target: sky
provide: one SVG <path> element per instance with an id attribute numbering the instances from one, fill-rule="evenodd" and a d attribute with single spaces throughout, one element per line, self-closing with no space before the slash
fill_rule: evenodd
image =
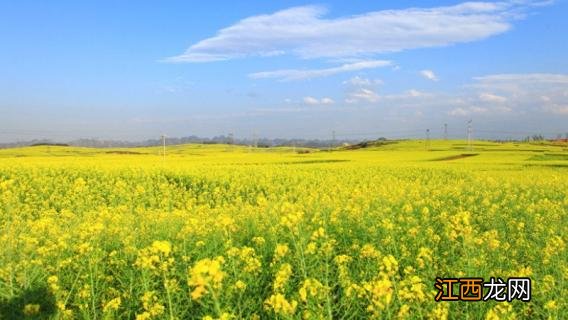
<path id="1" fill-rule="evenodd" d="M 232 133 L 238 138 L 251 137 L 329 139 L 333 131 L 339 139 L 365 139 L 382 136 L 393 138 L 424 138 L 428 128 L 433 139 L 442 137 L 445 123 L 451 138 L 465 138 L 467 122 L 471 121 L 475 138 L 517 138 L 539 133 L 552 137 L 568 133 L 568 1 L 518 0 L 494 2 L 428 1 L 246 1 L 52 1 L 2 0 L 0 6 L 0 143 L 45 138 L 60 141 L 82 138 L 137 140 L 157 138 L 162 134 L 177 137 L 195 135 L 207 137 Z"/>

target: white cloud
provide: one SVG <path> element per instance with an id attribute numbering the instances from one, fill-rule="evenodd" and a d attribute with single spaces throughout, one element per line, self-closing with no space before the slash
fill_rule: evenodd
<path id="1" fill-rule="evenodd" d="M 426 108 L 435 107 L 439 109 L 441 105 L 449 104 L 451 103 L 448 95 L 419 91 L 415 89 L 407 90 L 399 93 L 389 94 L 379 94 L 376 89 L 371 86 L 350 86 L 347 91 L 344 101 L 349 104 L 357 105 L 361 105 L 380 102 L 381 107 L 400 108 Z"/>
<path id="2" fill-rule="evenodd" d="M 468 116 L 474 114 L 484 114 L 489 112 L 490 111 L 486 108 L 471 106 L 472 107 L 464 108 L 460 107 L 453 109 L 448 112 L 449 115 L 454 116 Z"/>
<path id="3" fill-rule="evenodd" d="M 166 59 L 170 62 L 201 62 L 225 60 L 250 56 L 268 56 L 290 54 L 304 58 L 338 58 L 361 57 L 382 53 L 429 47 L 435 47 L 481 40 L 510 30 L 512 20 L 522 17 L 520 13 L 532 4 L 525 1 L 509 2 L 467 2 L 452 6 L 375 11 L 356 15 L 333 18 L 325 18 L 327 10 L 320 6 L 307 6 L 295 7 L 267 14 L 248 17 L 226 28 L 219 30 L 215 36 L 200 41 L 190 46 L 183 54 Z"/>
<path id="4" fill-rule="evenodd" d="M 440 95 L 435 94 L 427 92 L 420 91 L 415 89 L 411 89 L 397 94 L 390 94 L 381 96 L 381 99 L 402 103 L 408 104 L 409 102 L 413 102 L 413 104 L 424 104 L 429 103 L 432 99 L 436 99 L 441 98 Z"/>
<path id="5" fill-rule="evenodd" d="M 382 109 L 398 110 L 395 112 L 407 112 L 411 109 L 420 111 L 428 115 L 445 114 L 456 117 L 477 116 L 488 118 L 494 117 L 538 115 L 543 117 L 552 115 L 557 118 L 568 116 L 568 74 L 499 74 L 474 78 L 470 84 L 455 91 L 443 92 L 428 92 L 411 89 L 397 93 L 383 94 L 379 95 L 374 87 L 369 85 L 370 82 L 363 78 L 355 77 L 342 83 L 348 86 L 344 102 L 351 104 L 359 104 L 379 102 Z"/>
<path id="6" fill-rule="evenodd" d="M 274 78 L 283 81 L 301 80 L 329 76 L 341 73 L 382 67 L 390 65 L 391 61 L 379 60 L 369 60 L 365 61 L 362 61 L 351 63 L 341 65 L 341 66 L 323 69 L 290 69 L 260 72 L 249 74 L 249 78 L 257 79 Z"/>
<path id="7" fill-rule="evenodd" d="M 380 97 L 376 91 L 376 86 L 383 84 L 382 80 L 376 79 L 370 79 L 356 76 L 342 83 L 347 86 L 346 98 L 343 101 L 349 104 L 356 104 L 362 102 L 373 103 L 379 101 Z"/>
<path id="8" fill-rule="evenodd" d="M 497 95 L 490 93 L 484 93 L 486 92 L 479 94 L 479 99 L 484 102 L 495 103 L 503 103 L 507 101 L 507 98 Z"/>
<path id="9" fill-rule="evenodd" d="M 420 91 L 413 89 L 407 91 L 407 95 L 411 97 L 418 97 L 426 95 L 426 94 Z"/>
<path id="10" fill-rule="evenodd" d="M 420 75 L 425 78 L 432 81 L 437 81 L 439 80 L 436 75 L 432 70 L 422 70 L 421 72 L 420 70 Z"/>
<path id="11" fill-rule="evenodd" d="M 322 98 L 320 102 L 322 103 L 320 104 L 328 105 L 333 104 L 336 102 L 332 99 L 327 97 L 323 98 Z"/>
<path id="12" fill-rule="evenodd" d="M 378 101 L 380 97 L 379 96 L 375 91 L 367 88 L 358 88 L 348 93 L 347 97 L 345 100 L 346 103 L 357 103 L 362 101 L 365 102 L 369 102 L 373 103 Z"/>
<path id="13" fill-rule="evenodd" d="M 473 78 L 476 82 L 471 86 L 483 90 L 490 90 L 494 92 L 498 91 L 502 96 L 504 92 L 509 94 L 514 92 L 522 95 L 527 92 L 533 92 L 540 91 L 542 96 L 546 92 L 553 88 L 557 89 L 563 86 L 565 88 L 568 83 L 568 75 L 562 74 L 538 73 L 534 73 L 530 74 L 497 74 Z"/>
<path id="14" fill-rule="evenodd" d="M 308 105 L 330 105 L 335 103 L 336 102 L 332 99 L 328 97 L 325 97 L 321 99 L 318 99 L 311 96 L 307 96 L 303 98 L 303 102 Z"/>
<path id="15" fill-rule="evenodd" d="M 365 87 L 374 86 L 383 84 L 383 81 L 379 79 L 372 79 L 364 78 L 357 76 L 355 76 L 350 79 L 343 82 L 343 84 L 347 85 Z"/>
<path id="16" fill-rule="evenodd" d="M 530 113 L 550 113 L 558 115 L 567 115 L 565 106 L 568 105 L 568 97 L 565 93 L 568 86 L 568 75 L 564 74 L 538 73 L 531 74 L 497 74 L 474 78 L 475 82 L 471 87 L 475 90 L 480 90 L 479 101 L 483 103 L 494 104 L 507 104 L 507 108 Z M 503 109 L 503 106 L 497 106 L 492 109 Z M 495 93 L 488 94 L 486 90 L 490 90 Z"/>
<path id="17" fill-rule="evenodd" d="M 309 96 L 303 98 L 304 103 L 310 105 L 316 105 L 320 103 L 319 100 L 313 97 Z"/>

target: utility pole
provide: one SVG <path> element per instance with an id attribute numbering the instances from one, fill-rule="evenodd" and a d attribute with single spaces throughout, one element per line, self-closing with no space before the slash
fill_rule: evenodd
<path id="1" fill-rule="evenodd" d="M 448 126 L 446 122 L 444 125 L 444 140 L 448 140 Z"/>
<path id="2" fill-rule="evenodd" d="M 426 150 L 430 150 L 430 129 L 426 129 L 426 142 L 425 146 Z"/>
<path id="3" fill-rule="evenodd" d="M 233 133 L 229 133 L 228 136 L 228 140 L 229 140 L 228 142 L 230 146 L 230 150 L 233 150 L 234 146 L 233 148 L 234 142 L 234 137 Z"/>
<path id="4" fill-rule="evenodd" d="M 253 138 L 252 145 L 254 148 L 258 148 L 258 139 L 256 131 L 254 131 L 253 134 Z"/>
<path id="5" fill-rule="evenodd" d="M 166 152 L 166 135 L 164 134 L 162 134 L 161 137 L 163 149 L 162 155 L 163 153 L 163 159 L 165 162 Z"/>
<path id="6" fill-rule="evenodd" d="M 334 129 L 332 132 L 332 139 L 331 141 L 329 150 L 331 151 L 332 148 L 335 144 L 336 137 L 336 133 Z"/>
<path id="7" fill-rule="evenodd" d="M 468 124 L 467 129 L 467 140 L 468 148 L 471 152 L 472 148 L 473 150 L 472 145 L 472 119 L 471 119 L 466 123 Z"/>

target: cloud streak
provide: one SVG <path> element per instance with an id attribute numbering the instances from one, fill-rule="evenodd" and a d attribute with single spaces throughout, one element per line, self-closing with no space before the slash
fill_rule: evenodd
<path id="1" fill-rule="evenodd" d="M 374 11 L 358 15 L 326 19 L 327 9 L 320 6 L 304 6 L 290 8 L 273 13 L 248 17 L 230 26 L 220 30 L 212 37 L 204 39 L 190 46 L 184 53 L 165 59 L 170 62 L 190 62 L 194 63 L 225 60 L 254 56 L 292 55 L 303 58 L 342 58 L 367 57 L 378 54 L 420 48 L 445 46 L 481 40 L 508 31 L 512 26 L 514 20 L 523 17 L 520 13 L 527 7 L 531 6 L 531 2 L 466 2 L 452 6 Z"/>
<path id="2" fill-rule="evenodd" d="M 362 61 L 346 64 L 336 67 L 321 69 L 289 69 L 260 72 L 249 74 L 249 77 L 253 79 L 262 79 L 273 78 L 282 81 L 302 80 L 321 77 L 325 77 L 341 73 L 357 71 L 367 69 L 371 69 L 388 66 L 392 64 L 390 61 L 382 60 L 370 60 L 366 61 Z"/>

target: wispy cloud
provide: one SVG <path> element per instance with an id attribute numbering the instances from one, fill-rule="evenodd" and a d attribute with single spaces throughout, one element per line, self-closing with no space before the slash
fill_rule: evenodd
<path id="1" fill-rule="evenodd" d="M 383 80 L 375 79 L 364 78 L 359 76 L 355 76 L 348 80 L 343 82 L 347 89 L 345 98 L 344 102 L 349 104 L 372 103 L 378 102 L 380 100 L 380 96 L 377 92 L 377 87 L 383 84 Z"/>
<path id="2" fill-rule="evenodd" d="M 525 1 L 506 1 L 504 2 L 466 2 L 452 6 L 374 11 L 357 15 L 334 18 L 325 18 L 328 9 L 320 6 L 307 6 L 295 7 L 267 14 L 248 17 L 226 28 L 219 30 L 215 36 L 200 41 L 192 45 L 182 54 L 165 59 L 170 62 L 201 62 L 225 60 L 250 56 L 269 56 L 290 54 L 304 58 L 339 58 L 368 57 L 375 54 L 419 48 L 444 46 L 480 40 L 508 31 L 512 26 L 512 21 L 522 17 L 520 13 L 528 7 L 543 2 Z"/>
<path id="3" fill-rule="evenodd" d="M 497 103 L 505 103 L 507 100 L 507 98 L 502 96 L 497 95 L 490 93 L 482 92 L 484 93 L 479 94 L 479 99 L 484 102 Z"/>
<path id="4" fill-rule="evenodd" d="M 355 76 L 350 79 L 343 82 L 344 85 L 359 86 L 373 86 L 383 84 L 383 81 L 379 79 L 373 79 L 363 78 L 359 76 Z"/>
<path id="5" fill-rule="evenodd" d="M 464 105 L 452 109 L 447 113 L 453 116 L 465 116 L 486 114 L 488 115 L 512 113 L 523 114 L 545 114 L 568 115 L 568 75 L 562 74 L 530 73 L 528 74 L 497 74 L 474 78 L 474 82 L 466 87 L 466 91 L 461 94 L 460 99 Z"/>
<path id="6" fill-rule="evenodd" d="M 320 99 L 321 104 L 328 105 L 333 104 L 336 102 L 332 99 L 327 97 Z"/>
<path id="7" fill-rule="evenodd" d="M 255 79 L 262 79 L 271 78 L 278 79 L 282 81 L 304 80 L 313 78 L 324 77 L 346 72 L 350 72 L 368 69 L 383 67 L 391 65 L 391 61 L 379 60 L 369 60 L 365 61 L 362 61 L 346 64 L 336 67 L 321 69 L 289 69 L 260 72 L 249 74 L 249 77 Z"/>
<path id="8" fill-rule="evenodd" d="M 303 98 L 303 102 L 308 105 L 330 105 L 335 103 L 336 102 L 332 99 L 328 97 L 325 97 L 321 99 L 318 99 L 311 96 L 308 96 Z"/>
<path id="9" fill-rule="evenodd" d="M 439 80 L 435 73 L 431 70 L 422 70 L 421 72 L 420 70 L 420 75 L 425 78 L 432 81 L 437 81 Z"/>
<path id="10" fill-rule="evenodd" d="M 486 108 L 473 106 L 466 108 L 460 107 L 453 109 L 448 112 L 449 115 L 454 116 L 469 116 L 475 114 L 484 114 L 489 112 L 490 111 Z"/>
<path id="11" fill-rule="evenodd" d="M 446 92 L 426 92 L 413 89 L 407 90 L 400 93 L 379 94 L 375 85 L 368 79 L 356 77 L 342 83 L 347 86 L 345 102 L 357 106 L 369 105 L 399 111 L 412 109 L 427 114 L 444 114 L 454 117 L 467 117 L 476 116 L 488 118 L 493 117 L 504 117 L 512 115 L 520 116 L 553 115 L 558 118 L 568 116 L 568 74 L 554 74 L 535 73 L 531 74 L 496 74 L 473 78 L 471 83 L 460 89 Z"/>
<path id="12" fill-rule="evenodd" d="M 529 82 L 534 83 L 549 83 L 564 84 L 568 84 L 568 75 L 562 74 L 540 73 L 532 73 L 528 74 L 498 74 L 479 77 L 473 78 L 482 84 L 486 84 L 491 83 L 491 84 L 500 83 L 525 83 Z"/>
<path id="13" fill-rule="evenodd" d="M 346 103 L 357 103 L 362 101 L 365 102 L 369 102 L 373 103 L 379 101 L 379 96 L 377 92 L 371 89 L 367 88 L 358 88 L 354 90 L 350 92 L 349 92 L 345 100 Z"/>

